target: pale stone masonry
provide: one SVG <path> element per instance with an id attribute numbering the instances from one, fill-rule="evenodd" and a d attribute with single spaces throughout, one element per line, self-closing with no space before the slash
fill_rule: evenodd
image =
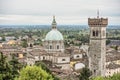
<path id="1" fill-rule="evenodd" d="M 62 34 L 57 28 L 57 24 L 55 18 L 55 16 L 53 16 L 52 26 L 50 27 L 52 27 L 51 31 L 48 32 L 43 42 L 44 42 L 43 45 L 44 45 L 44 49 L 48 55 L 49 56 L 44 56 L 45 60 L 51 61 L 53 64 L 54 65 L 58 67 L 61 67 L 62 71 L 64 69 L 65 70 L 69 70 L 70 68 L 70 56 L 64 52 L 65 48 L 64 47 L 64 39 Z"/>
<path id="2" fill-rule="evenodd" d="M 106 18 L 99 18 L 99 14 L 97 17 L 98 18 L 88 18 L 88 24 L 90 28 L 90 43 L 89 47 L 90 45 L 89 52 L 89 67 L 92 72 L 93 75 L 91 76 L 105 76 L 106 65 L 105 67 L 106 58 L 105 55 L 106 57 L 106 27 L 108 23 L 108 19 Z"/>

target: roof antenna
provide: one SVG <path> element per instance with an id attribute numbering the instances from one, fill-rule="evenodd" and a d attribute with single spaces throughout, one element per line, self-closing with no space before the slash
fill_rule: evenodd
<path id="1" fill-rule="evenodd" d="M 99 18 L 99 10 L 97 10 L 97 18 Z"/>

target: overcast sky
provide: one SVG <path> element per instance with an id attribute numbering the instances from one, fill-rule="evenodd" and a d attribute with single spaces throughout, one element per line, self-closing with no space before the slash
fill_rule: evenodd
<path id="1" fill-rule="evenodd" d="M 51 24 L 52 20 L 52 16 L 55 15 L 56 17 L 57 24 L 84 24 L 86 25 L 89 17 L 96 17 L 97 15 L 97 10 L 99 9 L 100 16 L 103 17 L 107 17 L 109 20 L 109 24 L 120 24 L 120 0 L 0 0 L 0 24 Z"/>

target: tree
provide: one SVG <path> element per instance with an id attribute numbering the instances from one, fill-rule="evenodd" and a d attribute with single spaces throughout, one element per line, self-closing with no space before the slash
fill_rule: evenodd
<path id="1" fill-rule="evenodd" d="M 22 42 L 21 46 L 22 44 L 22 48 L 23 46 L 24 48 L 28 47 L 27 40 L 23 39 Z"/>
<path id="2" fill-rule="evenodd" d="M 120 80 L 120 73 L 116 74 L 114 74 L 111 78 L 110 80 Z"/>
<path id="3" fill-rule="evenodd" d="M 92 80 L 107 80 L 104 78 L 99 76 L 97 77 L 90 79 Z"/>
<path id="4" fill-rule="evenodd" d="M 16 78 L 14 77 L 19 76 L 19 70 L 23 67 L 22 64 L 21 64 L 17 61 L 19 60 L 14 57 L 16 56 L 12 54 L 12 58 L 9 62 L 9 63 L 11 66 L 11 71 L 12 69 L 11 73 L 13 78 Z"/>
<path id="5" fill-rule="evenodd" d="M 108 39 L 106 41 L 106 45 L 108 45 L 111 41 Z"/>
<path id="6" fill-rule="evenodd" d="M 51 72 L 47 66 L 46 65 L 46 64 L 40 61 L 39 61 L 35 63 L 36 66 L 40 66 L 42 69 L 51 74 Z"/>
<path id="7" fill-rule="evenodd" d="M 99 77 L 92 78 L 89 80 L 120 80 L 120 73 L 116 74 L 112 75 L 114 76 L 108 77 L 103 77 L 97 76 Z"/>
<path id="8" fill-rule="evenodd" d="M 34 64 L 37 66 L 39 66 L 48 73 L 51 74 L 54 79 L 52 80 L 61 80 L 59 78 L 52 74 L 52 72 L 50 71 L 48 67 L 44 62 L 39 61 Z M 50 62 L 49 61 L 49 63 L 50 63 Z"/>
<path id="9" fill-rule="evenodd" d="M 82 69 L 79 76 L 79 80 L 89 80 L 89 78 L 91 75 L 91 71 L 87 68 L 86 67 Z"/>
<path id="10" fill-rule="evenodd" d="M 16 77 L 16 80 L 53 80 L 52 76 L 40 67 L 36 66 L 27 66 L 20 71 L 20 75 L 18 79 Z"/>
<path id="11" fill-rule="evenodd" d="M 3 35 L 2 40 L 3 41 L 5 41 L 5 37 Z"/>
<path id="12" fill-rule="evenodd" d="M 116 50 L 118 50 L 118 46 L 116 44 L 115 49 Z"/>
<path id="13" fill-rule="evenodd" d="M 0 52 L 0 80 L 11 80 L 12 79 L 11 68 L 6 59 L 7 57 L 2 54 L 4 53 Z"/>

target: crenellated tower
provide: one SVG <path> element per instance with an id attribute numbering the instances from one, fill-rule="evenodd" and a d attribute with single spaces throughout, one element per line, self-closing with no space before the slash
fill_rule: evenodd
<path id="1" fill-rule="evenodd" d="M 106 60 L 106 27 L 108 24 L 108 19 L 106 18 L 100 18 L 99 15 L 99 10 L 97 13 L 97 18 L 88 18 L 88 23 L 90 30 L 90 41 L 89 56 L 89 67 L 92 72 L 93 76 L 105 76 L 105 72 L 106 68 L 105 64 Z"/>

